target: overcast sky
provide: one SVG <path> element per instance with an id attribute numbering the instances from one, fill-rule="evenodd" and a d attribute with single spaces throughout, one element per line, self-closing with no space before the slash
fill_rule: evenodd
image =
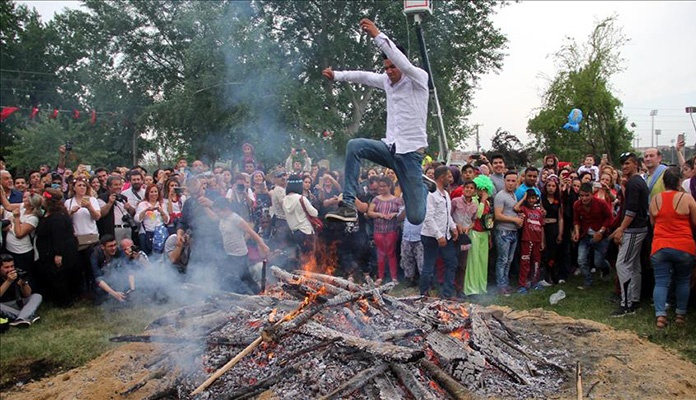
<path id="1" fill-rule="evenodd" d="M 614 14 L 618 15 L 618 24 L 630 41 L 623 49 L 622 55 L 625 59 L 625 71 L 615 76 L 612 81 L 614 93 L 624 104 L 623 113 L 637 125 L 635 129 L 641 148 L 651 143 L 651 123 L 650 110 L 658 109 L 654 128 L 662 130 L 659 144 L 667 144 L 681 132 L 685 132 L 688 144 L 696 144 L 696 134 L 688 114 L 684 110 L 686 106 L 696 106 L 696 52 L 694 42 L 696 35 L 696 2 L 638 1 L 601 2 L 597 1 L 525 1 L 505 6 L 493 19 L 495 24 L 508 38 L 508 48 L 501 73 L 483 76 L 474 99 L 475 108 L 469 120 L 471 124 L 480 124 L 481 147 L 490 148 L 490 140 L 498 126 L 515 134 L 525 142 L 530 141 L 525 132 L 528 120 L 540 105 L 540 95 L 548 82 L 542 76 L 553 77 L 556 73 L 554 62 L 550 55 L 560 48 L 566 37 L 575 38 L 577 42 L 584 42 L 591 32 L 597 21 Z M 72 1 L 19 1 L 36 8 L 46 21 L 65 7 L 77 8 L 80 3 Z M 473 138 L 463 146 L 472 151 L 476 147 Z"/>

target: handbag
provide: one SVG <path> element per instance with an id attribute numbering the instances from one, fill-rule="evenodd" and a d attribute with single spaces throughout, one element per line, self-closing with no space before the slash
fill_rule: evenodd
<path id="1" fill-rule="evenodd" d="M 300 196 L 300 203 L 309 221 L 312 226 L 315 233 L 320 233 L 323 229 L 323 222 L 321 218 L 312 216 L 309 214 L 307 210 L 303 200 L 305 196 Z"/>
<path id="2" fill-rule="evenodd" d="M 76 235 L 77 240 L 78 244 L 78 251 L 84 250 L 90 247 L 95 244 L 99 243 L 99 234 L 86 234 L 84 235 Z"/>

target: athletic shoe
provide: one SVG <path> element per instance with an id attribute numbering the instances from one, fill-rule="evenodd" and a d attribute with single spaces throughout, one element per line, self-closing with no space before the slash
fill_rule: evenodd
<path id="1" fill-rule="evenodd" d="M 540 282 L 535 285 L 534 285 L 533 289 L 536 290 L 543 290 L 547 287 L 545 286 L 543 286 Z"/>
<path id="2" fill-rule="evenodd" d="M 512 290 L 509 286 L 506 286 L 499 289 L 500 294 L 506 297 L 510 297 Z"/>
<path id="3" fill-rule="evenodd" d="M 31 323 L 32 325 L 39 321 L 42 318 L 39 316 L 35 316 L 31 321 Z"/>
<path id="4" fill-rule="evenodd" d="M 342 202 L 337 211 L 327 213 L 325 219 L 331 219 L 338 220 L 346 222 L 354 222 L 358 220 L 357 212 L 356 212 L 355 208 L 343 203 Z"/>
<path id="5" fill-rule="evenodd" d="M 548 287 L 553 286 L 553 284 L 548 282 L 544 280 L 541 280 L 536 284 L 543 287 Z"/>
<path id="6" fill-rule="evenodd" d="M 527 294 L 528 292 L 527 288 L 523 287 L 519 287 L 517 290 L 517 293 L 520 294 Z"/>
<path id="7" fill-rule="evenodd" d="M 566 282 L 567 281 L 563 279 L 559 279 L 558 284 L 565 284 Z"/>
<path id="8" fill-rule="evenodd" d="M 429 192 L 434 192 L 437 190 L 437 186 L 436 182 L 428 177 L 424 174 L 422 176 L 424 184 L 425 184 Z"/>
<path id="9" fill-rule="evenodd" d="M 596 273 L 596 268 L 591 268 L 590 272 L 592 273 Z"/>
<path id="10" fill-rule="evenodd" d="M 635 309 L 632 307 L 620 307 L 610 314 L 610 317 L 623 317 L 627 315 L 631 315 L 635 314 Z"/>
<path id="11" fill-rule="evenodd" d="M 574 272 L 573 273 L 574 276 L 578 276 L 582 274 L 582 272 L 580 268 L 576 268 Z"/>
<path id="12" fill-rule="evenodd" d="M 31 326 L 31 322 L 23 319 L 18 319 L 8 324 L 11 325 L 9 326 L 20 328 L 27 328 Z"/>

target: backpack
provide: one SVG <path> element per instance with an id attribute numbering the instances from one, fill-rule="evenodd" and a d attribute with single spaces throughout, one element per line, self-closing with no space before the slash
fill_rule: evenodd
<path id="1" fill-rule="evenodd" d="M 152 242 L 152 250 L 157 253 L 163 253 L 165 243 L 169 235 L 168 229 L 165 225 L 161 225 L 155 228 Z"/>

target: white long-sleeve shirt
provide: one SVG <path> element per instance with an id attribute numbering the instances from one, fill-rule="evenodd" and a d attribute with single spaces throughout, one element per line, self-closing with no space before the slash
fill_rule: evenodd
<path id="1" fill-rule="evenodd" d="M 438 189 L 434 192 L 428 194 L 427 199 L 426 214 L 421 232 L 421 235 L 431 237 L 438 239 L 444 237 L 448 240 L 452 238 L 451 230 L 456 226 L 451 215 L 452 206 L 448 191 Z"/>
<path id="2" fill-rule="evenodd" d="M 390 146 L 396 144 L 395 153 L 402 154 L 412 152 L 427 147 L 427 138 L 426 127 L 429 93 L 427 72 L 411 64 L 407 58 L 383 32 L 373 39 L 377 46 L 402 73 L 402 77 L 397 83 L 393 84 L 386 73 L 378 74 L 373 72 L 357 71 L 334 71 L 334 80 L 363 84 L 384 90 L 386 95 L 387 111 L 386 137 L 381 140 Z"/>
<path id="3" fill-rule="evenodd" d="M 292 193 L 284 197 L 282 207 L 285 213 L 286 220 L 291 231 L 299 230 L 305 234 L 310 235 L 314 233 L 313 227 L 309 221 L 301 204 L 300 201 L 303 201 L 308 214 L 314 217 L 318 216 L 318 212 L 306 198 L 296 193 Z"/>

